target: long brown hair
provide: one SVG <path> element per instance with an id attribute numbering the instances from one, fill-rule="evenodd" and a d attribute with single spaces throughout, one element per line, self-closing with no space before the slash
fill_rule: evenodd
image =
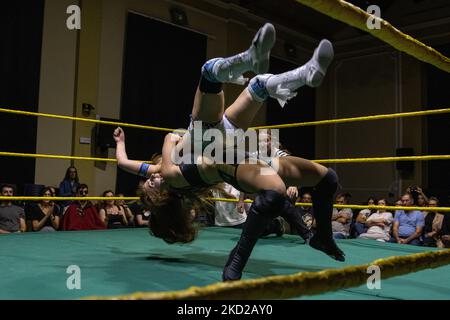
<path id="1" fill-rule="evenodd" d="M 198 233 L 199 226 L 194 221 L 193 210 L 197 212 L 203 211 L 210 212 L 214 212 L 214 205 L 209 201 L 205 199 L 211 196 L 211 191 L 219 188 L 217 187 L 212 187 L 194 190 L 165 190 L 161 191 L 154 189 L 149 195 L 142 189 L 137 190 L 143 204 L 151 213 L 149 224 L 150 233 L 158 238 L 162 238 L 165 242 L 170 244 L 179 243 L 189 243 L 195 240 Z"/>
<path id="2" fill-rule="evenodd" d="M 100 200 L 102 201 L 98 201 L 96 205 L 98 211 L 102 210 L 100 209 L 105 209 L 107 204 L 105 203 L 109 200 Z M 114 197 L 115 195 L 114 191 L 110 190 L 107 190 L 102 193 L 102 197 L 107 197 L 105 196 L 109 193 L 112 193 Z M 115 206 L 115 203 L 114 204 Z"/>

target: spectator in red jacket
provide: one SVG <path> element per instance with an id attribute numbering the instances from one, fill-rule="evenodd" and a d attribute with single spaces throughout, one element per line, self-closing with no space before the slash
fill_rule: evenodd
<path id="1" fill-rule="evenodd" d="M 106 229 L 105 225 L 100 218 L 97 210 L 95 206 L 89 201 L 76 201 L 69 205 L 64 215 L 62 229 L 65 231 L 98 230 Z M 88 186 L 84 184 L 80 184 L 77 188 L 77 197 L 88 197 Z"/>

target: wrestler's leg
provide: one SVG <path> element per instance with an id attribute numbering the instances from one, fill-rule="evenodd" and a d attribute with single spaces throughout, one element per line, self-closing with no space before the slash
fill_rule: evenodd
<path id="1" fill-rule="evenodd" d="M 268 225 L 275 217 L 279 216 L 284 206 L 286 189 L 282 180 L 274 171 L 272 175 L 260 175 L 261 166 L 244 164 L 239 166 L 236 177 L 240 187 L 243 187 L 250 191 L 259 191 L 251 207 L 247 214 L 247 219 L 242 231 L 241 236 L 237 244 L 230 254 L 223 272 L 223 281 L 238 280 L 241 278 L 243 270 L 247 262 L 256 243 Z M 264 168 L 269 170 L 271 168 Z"/>
<path id="2" fill-rule="evenodd" d="M 322 165 L 311 161 L 306 159 L 301 158 L 292 156 L 287 156 L 274 159 L 272 167 L 283 180 L 287 185 L 316 186 L 320 181 L 327 173 L 328 169 Z"/>
<path id="3" fill-rule="evenodd" d="M 235 126 L 244 130 L 244 131 L 248 129 L 252 124 L 253 120 L 255 116 L 262 106 L 263 102 L 255 100 L 250 93 L 248 88 L 245 88 L 240 95 L 230 107 L 229 106 L 225 112 L 226 118 Z"/>
<path id="4" fill-rule="evenodd" d="M 255 100 L 263 101 L 270 97 L 277 99 L 282 107 L 291 99 L 297 95 L 296 90 L 303 86 L 316 87 L 320 86 L 334 57 L 334 52 L 332 44 L 327 40 L 322 40 L 315 50 L 312 58 L 304 65 L 298 68 L 281 74 L 275 75 L 269 74 L 257 76 L 250 81 L 249 88 L 250 92 Z"/>
<path id="5" fill-rule="evenodd" d="M 305 159 L 290 156 L 276 159 L 275 166 L 278 165 L 278 173 L 287 185 L 314 186 L 313 199 L 313 205 L 314 215 L 317 225 L 317 232 L 311 240 L 309 244 L 316 249 L 321 250 L 335 259 L 341 261 L 345 260 L 343 252 L 337 247 L 332 236 L 331 220 L 333 207 L 333 198 L 338 186 L 338 177 L 333 169 L 328 169 L 321 165 Z"/>
<path id="6" fill-rule="evenodd" d="M 298 68 L 278 75 L 266 74 L 257 76 L 251 80 L 248 86 L 231 106 L 225 112 L 227 119 L 237 127 L 245 130 L 252 125 L 253 120 L 263 103 L 269 96 L 278 100 L 282 106 L 290 99 L 297 95 L 294 91 L 303 86 L 307 85 L 311 87 L 316 87 L 320 85 L 334 56 L 333 47 L 329 41 L 323 40 L 316 49 L 313 56 L 309 62 Z"/>
<path id="7" fill-rule="evenodd" d="M 192 111 L 192 116 L 193 120 L 200 121 L 207 123 L 215 123 L 221 121 L 224 111 L 224 94 L 221 88 L 219 93 L 215 93 L 203 91 L 198 86 L 194 100 L 194 103 Z"/>
<path id="8" fill-rule="evenodd" d="M 211 123 L 221 121 L 224 110 L 224 99 L 222 89 L 222 83 L 228 83 L 245 84 L 246 80 L 242 77 L 245 72 L 251 71 L 257 74 L 268 72 L 270 57 L 270 52 L 275 42 L 275 30 L 272 24 L 266 23 L 256 34 L 249 49 L 232 57 L 224 58 L 216 58 L 208 61 L 202 68 L 202 74 L 199 86 L 196 93 L 192 113 L 193 119 Z"/>

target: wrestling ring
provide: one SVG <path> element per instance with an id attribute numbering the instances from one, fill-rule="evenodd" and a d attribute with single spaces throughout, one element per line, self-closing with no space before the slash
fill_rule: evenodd
<path id="1" fill-rule="evenodd" d="M 0 299 L 76 299 L 80 298 L 134 300 L 157 299 L 222 299 L 343 299 L 448 299 L 450 295 L 450 250 L 433 249 L 358 239 L 339 241 L 339 245 L 347 254 L 347 262 L 339 263 L 301 243 L 297 236 L 286 235 L 281 239 L 260 239 L 247 266 L 244 281 L 221 283 L 221 271 L 230 250 L 239 238 L 239 230 L 213 227 L 202 230 L 198 238 L 193 244 L 168 246 L 159 239 L 148 236 L 148 230 L 114 230 L 90 232 L 60 232 L 52 234 L 27 233 L 19 237 L 13 235 L 2 237 L 0 251 L 1 258 L 0 267 L 11 276 L 0 279 Z M 331 17 L 368 32 L 396 49 L 450 73 L 450 59 L 415 39 L 403 33 L 379 17 L 382 29 L 367 30 L 366 21 L 371 16 L 361 9 L 341 0 L 295 0 Z M 427 116 L 450 113 L 449 109 L 443 109 L 287 124 L 253 128 L 258 129 L 281 129 L 307 126 L 343 124 L 352 122 Z M 161 131 L 174 132 L 174 129 L 72 117 L 53 114 L 36 113 L 0 108 L 0 113 L 74 121 L 81 121 L 109 125 Z M 353 163 L 450 160 L 450 155 L 421 155 L 423 156 L 334 159 L 319 159 L 314 161 L 324 164 L 335 163 Z M 22 157 L 110 162 L 115 163 L 115 159 L 43 154 L 28 154 L 0 151 L 1 157 Z M 66 267 L 74 264 L 79 265 L 82 271 L 82 290 L 68 291 L 65 285 L 67 277 Z M 366 287 L 369 266 L 378 266 L 381 272 L 382 290 L 372 290 Z M 0 197 L 0 200 L 35 201 L 43 199 L 62 200 L 79 200 L 79 198 Z M 336 208 L 377 209 L 377 206 L 335 205 Z M 423 208 L 405 207 L 383 207 L 392 210 L 410 210 Z M 450 207 L 441 207 L 434 210 L 449 215 Z M 89 197 L 82 200 L 105 200 L 100 197 Z M 107 198 L 105 199 L 138 200 L 134 197 L 125 198 Z M 235 201 L 228 199 L 209 199 L 215 201 Z M 298 203 L 303 206 L 311 205 Z"/>

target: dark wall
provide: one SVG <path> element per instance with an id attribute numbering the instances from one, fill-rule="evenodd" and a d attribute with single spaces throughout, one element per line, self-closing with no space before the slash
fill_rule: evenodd
<path id="1" fill-rule="evenodd" d="M 426 65 L 427 89 L 427 109 L 433 109 L 448 108 L 450 104 L 450 74 L 440 70 L 430 65 Z M 449 132 L 450 124 L 450 114 L 427 116 L 428 154 L 433 155 L 446 155 L 450 154 L 450 136 Z M 428 169 L 428 195 L 434 195 L 439 197 L 441 201 L 441 205 L 450 205 L 450 171 L 449 166 L 450 162 L 446 160 L 441 161 L 430 161 L 427 163 Z M 437 50 L 447 56 L 450 56 L 450 43 L 449 45 L 438 47 Z"/>
<path id="2" fill-rule="evenodd" d="M 0 108 L 15 109 L 38 112 L 38 106 L 40 69 L 43 22 L 44 0 L 19 0 L 10 2 L 2 2 L 0 13 L 0 31 L 1 35 L 0 46 Z M 11 115 L 0 113 L 0 151 L 6 151 L 24 153 L 36 153 L 36 141 L 37 119 L 33 117 Z M 7 158 L 0 157 L 0 183 L 5 182 L 16 184 L 21 192 L 23 183 L 33 183 L 35 175 L 35 159 Z"/>
<path id="3" fill-rule="evenodd" d="M 124 64 L 121 115 L 121 121 L 170 128 L 186 128 L 189 123 L 195 92 L 200 76 L 201 67 L 206 59 L 207 38 L 203 35 L 165 23 L 135 14 L 131 13 L 128 16 Z M 150 131 L 126 128 L 126 134 L 127 152 L 130 159 L 145 160 L 149 159 L 153 153 L 161 152 L 163 139 L 167 132 Z M 130 195 L 134 195 L 139 178 L 118 169 L 117 184 L 116 190 Z"/>
<path id="4" fill-rule="evenodd" d="M 315 121 L 315 90 L 308 87 L 303 87 L 298 90 L 298 95 L 287 103 L 283 109 L 275 99 L 269 99 L 267 103 L 267 125 Z M 315 126 L 303 127 L 284 129 L 280 129 L 280 141 L 283 147 L 289 150 L 293 155 L 309 159 L 315 159 Z M 300 67 L 284 60 L 271 57 L 270 73 L 276 74 L 288 71 Z"/>

